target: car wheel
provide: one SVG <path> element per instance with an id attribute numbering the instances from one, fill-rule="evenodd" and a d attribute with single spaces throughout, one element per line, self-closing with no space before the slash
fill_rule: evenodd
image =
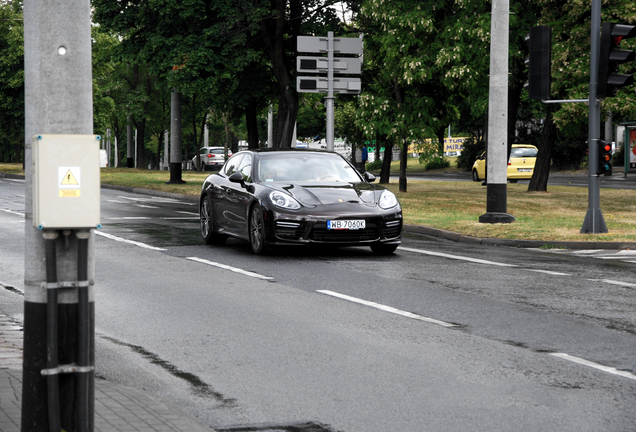
<path id="1" fill-rule="evenodd" d="M 476 182 L 480 181 L 478 173 L 476 169 L 473 169 L 472 172 L 472 179 L 475 183 Z"/>
<path id="2" fill-rule="evenodd" d="M 518 181 L 518 179 L 509 179 L 509 182 L 512 183 L 517 183 Z"/>
<path id="3" fill-rule="evenodd" d="M 397 244 L 375 244 L 370 246 L 371 249 L 374 254 L 379 255 L 389 255 L 394 253 L 398 246 Z"/>
<path id="4" fill-rule="evenodd" d="M 249 235 L 250 245 L 253 253 L 257 255 L 265 254 L 267 250 L 265 243 L 265 237 L 264 224 L 261 206 L 257 204 L 252 207 L 249 223 Z"/>
<path id="5" fill-rule="evenodd" d="M 212 207 L 212 203 L 210 197 L 206 196 L 201 203 L 200 212 L 200 228 L 202 237 L 206 244 L 222 244 L 227 238 L 227 236 L 214 233 L 214 228 Z"/>

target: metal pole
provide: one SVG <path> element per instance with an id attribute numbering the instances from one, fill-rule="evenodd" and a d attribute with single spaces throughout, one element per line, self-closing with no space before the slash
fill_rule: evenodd
<path id="1" fill-rule="evenodd" d="M 274 140 L 273 135 L 273 106 L 274 105 L 270 104 L 268 110 L 268 132 L 267 147 L 272 149 Z"/>
<path id="2" fill-rule="evenodd" d="M 600 127 L 600 102 L 597 98 L 598 78 L 598 68 L 600 48 L 601 6 L 601 0 L 592 0 L 591 29 L 590 87 L 589 96 L 588 163 L 588 177 L 589 181 L 588 192 L 588 208 L 583 225 L 580 231 L 582 233 L 604 233 L 608 232 L 600 207 L 600 180 L 598 175 Z"/>
<path id="3" fill-rule="evenodd" d="M 127 121 L 127 168 L 134 168 L 135 166 L 134 162 L 133 147 L 133 130 L 132 121 L 130 116 L 128 116 Z"/>
<path id="4" fill-rule="evenodd" d="M 328 34 L 328 88 L 327 97 L 325 98 L 326 110 L 326 142 L 328 151 L 334 151 L 334 107 L 335 103 L 333 79 L 334 79 L 334 32 L 330 31 Z"/>
<path id="5" fill-rule="evenodd" d="M 25 97 L 25 254 L 24 301 L 24 336 L 21 427 L 22 432 L 49 431 L 46 378 L 40 373 L 46 368 L 47 302 L 45 243 L 42 232 L 33 226 L 33 171 L 32 136 L 40 134 L 93 134 L 93 113 L 90 0 L 67 0 L 62 2 L 49 0 L 24 0 Z M 64 323 L 73 323 L 67 326 L 60 322 L 59 332 L 66 336 L 59 339 L 60 362 L 71 363 L 76 360 L 78 348 L 74 342 L 78 339 L 76 320 L 78 313 L 78 298 L 76 289 L 65 289 L 58 294 L 59 314 L 68 318 Z M 59 381 L 59 396 L 61 428 L 68 431 L 76 431 L 77 407 L 73 401 L 78 380 L 77 374 L 65 374 Z M 66 243 L 57 245 L 65 248 L 65 253 L 56 256 L 56 277 L 62 281 L 74 281 L 77 276 L 78 243 L 76 237 L 64 235 L 67 240 L 60 238 L 53 241 Z M 89 279 L 94 279 L 94 234 L 91 233 L 87 254 L 87 274 Z M 94 393 L 94 376 L 89 377 L 89 395 Z M 88 319 L 93 326 L 95 309 L 91 307 Z M 89 291 L 89 302 L 94 303 L 93 287 Z"/>
<path id="6" fill-rule="evenodd" d="M 507 179 L 508 115 L 508 61 L 509 39 L 509 0 L 494 0 L 492 6 L 489 101 L 487 158 L 487 213 L 479 217 L 479 223 L 510 223 L 515 221 L 515 217 L 507 213 Z"/>

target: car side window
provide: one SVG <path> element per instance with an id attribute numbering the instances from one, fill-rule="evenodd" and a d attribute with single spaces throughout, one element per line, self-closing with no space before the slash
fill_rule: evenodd
<path id="1" fill-rule="evenodd" d="M 251 155 L 247 154 L 246 154 L 241 161 L 238 170 L 243 176 L 245 182 L 252 182 L 251 173 L 252 163 L 251 165 L 252 159 Z"/>
<path id="2" fill-rule="evenodd" d="M 224 170 L 224 174 L 229 177 L 231 175 L 239 170 L 240 163 L 243 156 L 242 154 L 237 154 L 229 159 L 226 164 Z"/>

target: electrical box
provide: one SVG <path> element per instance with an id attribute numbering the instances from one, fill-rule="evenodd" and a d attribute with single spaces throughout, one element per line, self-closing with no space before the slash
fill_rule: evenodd
<path id="1" fill-rule="evenodd" d="M 100 135 L 54 135 L 34 135 L 32 148 L 33 170 L 33 225 L 40 229 L 71 229 L 100 227 Z"/>

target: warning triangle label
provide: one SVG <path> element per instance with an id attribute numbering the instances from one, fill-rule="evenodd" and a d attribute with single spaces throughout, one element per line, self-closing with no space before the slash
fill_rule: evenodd
<path id="1" fill-rule="evenodd" d="M 76 179 L 71 170 L 69 169 L 65 175 L 61 183 L 61 185 L 79 185 L 79 184 Z"/>

